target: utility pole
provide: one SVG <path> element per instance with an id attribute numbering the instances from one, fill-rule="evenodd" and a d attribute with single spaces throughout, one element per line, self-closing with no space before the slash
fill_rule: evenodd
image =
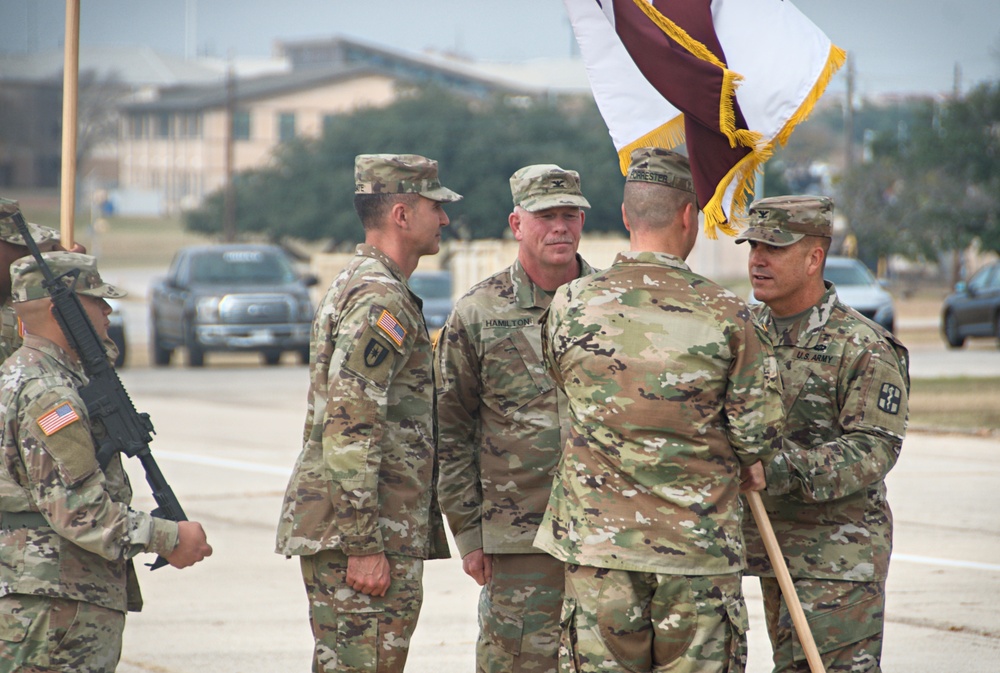
<path id="1" fill-rule="evenodd" d="M 225 162 L 224 212 L 223 217 L 223 240 L 228 243 L 234 242 L 236 238 L 236 216 L 235 189 L 233 180 L 234 168 L 234 126 L 236 107 L 236 82 L 234 69 L 231 64 L 227 72 L 226 85 Z"/>
<path id="2" fill-rule="evenodd" d="M 951 287 L 954 287 L 962 278 L 962 251 L 955 249 L 952 255 L 952 270 Z M 956 62 L 954 68 L 953 92 L 952 96 L 953 102 L 958 102 L 961 98 L 961 85 L 962 73 L 960 63 Z"/>

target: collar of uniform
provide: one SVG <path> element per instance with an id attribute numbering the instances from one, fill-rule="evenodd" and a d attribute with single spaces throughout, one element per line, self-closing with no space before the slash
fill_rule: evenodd
<path id="1" fill-rule="evenodd" d="M 393 275 L 397 277 L 401 282 L 406 283 L 406 278 L 399 266 L 387 255 L 382 251 L 376 247 L 369 244 L 359 244 L 356 249 L 356 254 L 372 258 L 377 260 L 387 267 Z"/>
<path id="2" fill-rule="evenodd" d="M 811 347 L 817 344 L 830 317 L 838 301 L 835 287 L 828 281 L 824 281 L 826 290 L 822 297 L 809 311 L 808 315 L 799 321 L 796 334 L 790 335 L 792 339 L 782 340 L 782 334 L 778 334 L 769 307 L 766 311 L 769 319 L 765 323 L 774 344 L 795 345 L 806 348 Z"/>
<path id="3" fill-rule="evenodd" d="M 618 253 L 614 261 L 614 265 L 623 264 L 651 264 L 671 267 L 681 269 L 686 271 L 690 271 L 690 267 L 681 258 L 671 254 L 663 252 L 645 251 L 623 251 Z"/>
<path id="4" fill-rule="evenodd" d="M 547 293 L 535 284 L 521 265 L 520 260 L 516 260 L 510 268 L 511 280 L 518 308 L 526 309 L 533 308 L 547 308 L 551 300 L 551 293 Z M 580 271 L 579 277 L 589 275 L 595 271 L 578 253 L 576 258 Z"/>
<path id="5" fill-rule="evenodd" d="M 73 357 L 59 345 L 46 338 L 28 333 L 24 337 L 24 346 L 41 352 L 55 360 L 62 366 L 80 380 L 82 385 L 85 385 L 88 381 L 81 362 Z"/>

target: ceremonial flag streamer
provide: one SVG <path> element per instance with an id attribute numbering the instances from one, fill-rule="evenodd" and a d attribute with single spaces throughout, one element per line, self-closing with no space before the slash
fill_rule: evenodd
<path id="1" fill-rule="evenodd" d="M 704 210 L 706 233 L 714 239 L 717 228 L 734 235 L 737 231 L 731 217 L 745 211 L 757 171 L 772 154 L 775 144 L 785 144 L 795 126 L 809 115 L 835 71 L 846 61 L 846 54 L 788 0 L 564 0 L 600 111 L 607 124 L 624 174 L 633 148 L 645 146 L 673 147 L 686 142 L 700 207 Z"/>

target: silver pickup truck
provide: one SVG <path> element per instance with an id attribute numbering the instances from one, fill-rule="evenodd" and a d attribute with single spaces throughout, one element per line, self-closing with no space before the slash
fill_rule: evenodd
<path id="1" fill-rule="evenodd" d="M 245 244 L 187 246 L 176 253 L 166 277 L 153 283 L 150 293 L 150 339 L 152 362 L 158 366 L 168 365 L 175 348 L 183 347 L 187 352 L 188 365 L 198 367 L 203 366 L 205 353 L 211 351 L 259 351 L 268 365 L 277 365 L 284 351 L 296 352 L 303 363 L 308 362 L 310 333 L 313 310 L 308 288 L 316 283 L 316 277 L 297 273 L 285 252 L 277 246 Z"/>

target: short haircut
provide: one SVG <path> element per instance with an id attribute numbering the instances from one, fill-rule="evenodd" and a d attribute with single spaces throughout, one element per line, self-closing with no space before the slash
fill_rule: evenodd
<path id="1" fill-rule="evenodd" d="M 365 230 L 377 229 L 381 224 L 396 203 L 404 203 L 412 207 L 419 198 L 418 194 L 409 193 L 401 194 L 393 193 L 389 194 L 354 194 L 354 207 Z"/>
<path id="2" fill-rule="evenodd" d="M 626 181 L 623 193 L 623 203 L 630 225 L 657 229 L 670 225 L 678 214 L 689 204 L 697 206 L 696 195 L 691 192 L 648 182 L 636 181 Z"/>

